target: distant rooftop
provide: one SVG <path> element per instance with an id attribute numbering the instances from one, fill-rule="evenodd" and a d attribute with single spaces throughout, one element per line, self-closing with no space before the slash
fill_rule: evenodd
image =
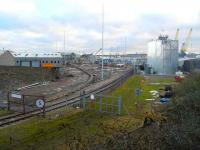
<path id="1" fill-rule="evenodd" d="M 55 57 L 62 57 L 61 54 L 62 53 L 21 53 L 11 52 L 10 50 L 10 52 L 13 56 L 14 57 L 19 57 L 17 58 L 24 57 L 30 58 L 35 57 L 41 58 L 48 57 L 48 58 Z"/>
<path id="2" fill-rule="evenodd" d="M 123 55 L 128 56 L 139 56 L 148 55 L 145 53 L 125 53 L 127 54 L 121 53 L 105 53 L 107 54 L 103 54 L 103 56 L 125 56 Z M 97 56 L 102 56 L 102 54 L 97 54 Z"/>

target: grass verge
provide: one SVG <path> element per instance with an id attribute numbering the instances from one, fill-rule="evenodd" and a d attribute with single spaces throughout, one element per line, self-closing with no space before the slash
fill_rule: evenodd
<path id="1" fill-rule="evenodd" d="M 123 115 L 119 116 L 110 114 L 102 114 L 93 112 L 89 112 L 78 109 L 68 110 L 64 108 L 55 112 L 48 114 L 46 118 L 37 117 L 6 127 L 0 129 L 0 149 L 6 150 L 7 149 L 23 150 L 30 149 L 42 149 L 46 150 L 61 149 L 83 149 L 90 146 L 105 143 L 107 139 L 111 137 L 114 133 L 118 134 L 123 130 L 121 129 L 138 128 L 141 124 L 143 118 L 135 118 L 127 114 L 135 112 L 135 103 L 138 98 L 135 94 L 134 90 L 140 86 L 142 90 L 142 94 L 138 100 L 142 102 L 143 106 L 139 113 L 142 113 L 148 109 L 149 109 L 149 104 L 144 100 L 147 98 L 151 98 L 149 91 L 152 90 L 158 90 L 161 85 L 150 85 L 149 80 L 145 80 L 145 78 L 140 76 L 132 76 L 120 87 L 109 93 L 108 95 L 113 96 L 121 96 L 123 103 Z"/>
<path id="2" fill-rule="evenodd" d="M 11 111 L 7 111 L 9 110 L 5 109 L 0 108 L 0 117 L 14 113 Z"/>

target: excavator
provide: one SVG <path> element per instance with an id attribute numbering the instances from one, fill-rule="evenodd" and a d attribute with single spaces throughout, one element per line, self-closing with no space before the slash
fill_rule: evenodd
<path id="1" fill-rule="evenodd" d="M 167 117 L 164 116 L 160 113 L 146 112 L 145 112 L 143 117 L 144 117 L 143 127 L 147 127 L 151 125 L 156 123 L 156 124 L 160 125 L 165 122 L 167 121 Z"/>
<path id="2" fill-rule="evenodd" d="M 167 117 L 163 115 L 163 114 L 159 112 L 155 112 L 150 110 L 151 111 L 147 111 L 143 113 L 141 113 L 141 111 L 134 113 L 134 117 L 140 119 L 144 120 L 143 121 L 143 123 L 142 127 L 145 127 L 143 128 L 150 126 L 154 124 L 159 125 L 159 126 L 163 124 L 162 123 L 166 122 L 167 121 Z"/>

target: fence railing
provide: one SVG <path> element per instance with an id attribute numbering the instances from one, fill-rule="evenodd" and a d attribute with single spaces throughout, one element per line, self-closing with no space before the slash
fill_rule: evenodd
<path id="1" fill-rule="evenodd" d="M 121 96 L 116 97 L 114 96 L 99 95 L 95 94 L 96 95 L 90 94 L 92 95 L 88 98 L 83 97 L 80 104 L 83 109 L 89 111 L 93 111 L 103 113 L 109 113 L 116 114 L 120 115 L 122 111 L 122 100 Z"/>

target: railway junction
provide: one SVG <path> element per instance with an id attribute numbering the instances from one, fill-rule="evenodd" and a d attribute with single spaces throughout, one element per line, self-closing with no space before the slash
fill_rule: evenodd
<path id="1" fill-rule="evenodd" d="M 107 74 L 107 78 L 104 80 L 99 80 L 96 74 L 100 72 L 99 68 L 96 66 L 92 66 L 86 65 L 80 66 L 72 65 L 63 69 L 69 73 L 74 77 L 68 80 L 64 79 L 59 80 L 55 82 L 46 83 L 45 85 L 38 85 L 26 88 L 22 88 L 18 90 L 18 91 L 14 93 L 10 92 L 9 97 L 8 95 L 9 100 L 8 105 L 9 109 L 16 113 L 10 115 L 4 116 L 0 118 L 0 124 L 5 125 L 25 119 L 33 116 L 39 114 L 45 115 L 46 112 L 58 109 L 66 106 L 66 104 L 70 106 L 79 103 L 81 98 L 80 93 L 84 91 L 87 98 L 92 93 L 101 93 L 116 87 L 125 79 L 133 73 L 132 67 L 128 66 L 125 68 L 113 68 L 109 67 L 105 68 L 105 74 Z M 40 108 L 35 104 L 38 99 L 42 99 L 46 104 Z M 112 77 L 110 75 L 112 71 Z"/>

